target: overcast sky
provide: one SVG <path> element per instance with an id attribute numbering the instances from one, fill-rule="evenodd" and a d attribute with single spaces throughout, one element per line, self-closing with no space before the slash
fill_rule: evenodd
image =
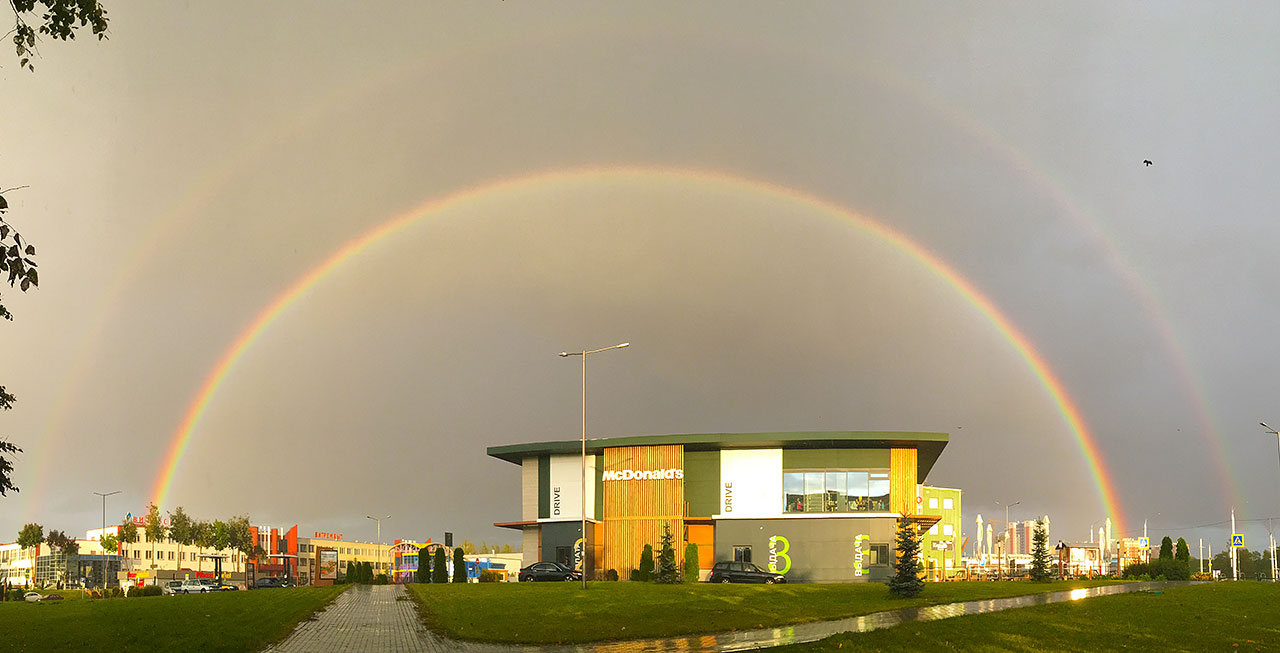
<path id="1" fill-rule="evenodd" d="M 109 41 L 42 42 L 34 74 L 0 55 L 0 181 L 13 210 L 6 216 L 39 249 L 40 289 L 3 295 L 16 320 L 0 325 L 0 380 L 19 402 L 0 418 L 0 433 L 26 450 L 16 458 L 18 492 L 0 500 L 0 542 L 29 520 L 77 534 L 98 526 L 105 491 L 109 522 L 144 510 L 168 448 L 211 370 L 265 306 L 345 244 L 414 207 L 472 190 L 349 258 L 280 313 L 233 366 L 195 427 L 166 504 L 209 519 L 247 513 L 255 523 L 375 539 L 370 514 L 386 515 L 382 539 L 443 537 L 518 543 L 518 533 L 490 525 L 519 518 L 519 468 L 484 455 L 494 445 L 579 437 L 579 366 L 556 353 L 632 342 L 588 361 L 588 429 L 591 436 L 791 430 L 947 431 L 952 439 L 927 482 L 963 489 L 966 535 L 977 513 L 1003 521 L 1001 502 L 1018 502 L 1013 519 L 1050 514 L 1054 539 L 1083 539 L 1106 512 L 1087 458 L 1046 386 L 992 320 L 935 271 L 830 206 L 899 232 L 972 284 L 1028 339 L 1076 404 L 1111 476 L 1131 535 L 1141 531 L 1222 541 L 1226 519 L 1280 517 L 1278 445 L 1257 423 L 1280 424 L 1280 289 L 1276 281 L 1280 191 L 1280 8 L 1274 3 L 390 3 L 129 2 L 109 2 Z M 1241 529 L 1257 549 L 1266 521 Z"/>

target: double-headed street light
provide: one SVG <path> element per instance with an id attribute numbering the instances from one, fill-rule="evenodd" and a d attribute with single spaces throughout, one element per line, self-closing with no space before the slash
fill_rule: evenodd
<path id="1" fill-rule="evenodd" d="M 579 352 L 559 352 L 560 357 L 581 356 L 582 419 L 581 442 L 581 484 L 580 488 L 581 508 L 581 535 L 582 539 L 581 566 L 582 589 L 587 589 L 586 574 L 586 556 L 587 542 L 586 519 L 586 495 L 587 491 L 585 446 L 586 426 L 586 359 L 588 355 L 610 350 L 628 347 L 630 343 L 628 342 L 593 350 L 586 350 Z"/>
<path id="2" fill-rule="evenodd" d="M 380 531 L 381 519 L 389 519 L 392 517 L 389 515 L 384 516 L 386 517 L 380 518 L 366 515 L 367 518 L 373 520 L 377 523 L 377 530 L 378 542 L 381 546 L 382 542 Z"/>
<path id="3" fill-rule="evenodd" d="M 1011 503 L 1002 504 L 998 501 L 994 501 L 997 506 L 1004 505 L 1006 512 L 1006 535 L 1004 539 L 1004 545 L 1002 549 L 1001 572 L 1001 576 L 1003 573 L 1003 559 L 1004 555 L 1008 555 L 1012 563 L 1012 552 L 1011 548 L 1012 544 L 1013 532 L 1009 520 L 1009 509 L 1014 506 L 1018 505 L 1022 502 L 1018 501 Z"/>
<path id="4" fill-rule="evenodd" d="M 105 535 L 105 501 L 106 497 L 114 495 L 119 493 L 122 491 L 115 491 L 107 493 L 94 492 L 92 493 L 101 497 L 102 497 L 102 528 L 103 532 L 99 535 Z"/>

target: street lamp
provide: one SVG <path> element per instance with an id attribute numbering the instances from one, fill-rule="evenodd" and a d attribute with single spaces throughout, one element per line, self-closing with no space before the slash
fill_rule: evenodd
<path id="1" fill-rule="evenodd" d="M 1271 549 L 1272 575 L 1273 582 L 1276 582 L 1277 571 L 1276 550 L 1274 542 L 1274 535 L 1272 535 Z M 1259 423 L 1266 431 L 1268 433 L 1277 435 L 1278 450 L 1280 450 L 1280 433 L 1263 422 Z"/>
<path id="2" fill-rule="evenodd" d="M 1006 512 L 1006 535 L 1004 539 L 1004 545 L 1002 548 L 1001 571 L 1001 576 L 1003 573 L 1003 560 L 1005 552 L 1010 549 L 1013 532 L 1010 525 L 1009 518 L 1009 509 L 1014 506 L 1019 505 L 1020 501 L 1014 502 L 1010 504 L 1002 504 L 998 501 L 994 501 L 997 506 L 1004 505 Z M 1012 561 L 1011 554 L 1013 552 L 1009 551 L 1010 557 L 1010 561 Z"/>
<path id="3" fill-rule="evenodd" d="M 102 499 L 102 530 L 99 541 L 101 544 L 101 539 L 105 534 L 105 498 L 119 493 L 122 491 L 114 491 L 107 493 L 92 492 L 96 495 L 100 496 Z M 103 571 L 102 578 L 102 586 L 105 591 L 107 583 L 106 584 L 107 564 L 105 556 L 106 553 L 104 549 L 104 556 L 102 560 Z"/>
<path id="4" fill-rule="evenodd" d="M 563 357 L 574 356 L 581 356 L 582 419 L 581 442 L 581 484 L 580 489 L 581 507 L 582 565 L 581 569 L 582 583 L 582 589 L 587 589 L 586 576 L 586 556 L 587 542 L 586 519 L 586 495 L 587 491 L 585 446 L 586 426 L 586 360 L 588 355 L 610 350 L 628 347 L 631 343 L 627 342 L 616 345 L 593 350 L 586 350 L 579 352 L 560 352 L 559 356 Z"/>
<path id="5" fill-rule="evenodd" d="M 377 532 L 379 548 L 381 547 L 383 543 L 381 538 L 380 529 L 382 519 L 390 519 L 391 515 L 387 515 L 382 518 L 377 518 L 372 516 L 366 515 L 367 518 L 373 520 L 377 523 Z M 390 555 L 387 562 L 389 569 L 390 565 Z"/>

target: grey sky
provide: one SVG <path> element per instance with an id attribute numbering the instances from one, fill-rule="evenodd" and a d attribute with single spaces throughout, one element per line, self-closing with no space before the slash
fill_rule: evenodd
<path id="1" fill-rule="evenodd" d="M 418 204 L 472 187 L 561 168 L 648 166 L 705 170 L 778 184 L 869 216 L 930 250 L 994 301 L 1060 377 L 1097 440 L 1133 534 L 1147 515 L 1160 528 L 1221 522 L 1234 502 L 1239 518 L 1280 516 L 1276 445 L 1255 422 L 1280 419 L 1275 253 L 1280 147 L 1280 10 L 1272 3 L 661 4 L 477 3 L 270 4 L 110 2 L 110 41 L 44 42 L 34 75 L 4 63 L 0 187 L 19 186 L 9 217 L 40 250 L 41 289 L 4 295 L 16 319 L 0 326 L 0 379 L 20 400 L 0 421 L 0 431 L 24 448 L 15 478 L 22 491 L 0 503 L 0 533 L 14 533 L 26 519 L 77 533 L 99 522 L 97 491 L 124 490 L 109 503 L 111 518 L 143 508 L 171 438 L 216 360 L 267 303 L 346 242 Z M 428 216 L 346 263 L 278 317 L 232 370 L 197 427 L 168 501 L 206 518 L 247 512 L 256 522 L 374 537 L 367 513 L 392 514 L 383 537 L 516 540 L 490 523 L 518 518 L 518 469 L 483 455 L 486 446 L 578 435 L 578 366 L 555 353 L 632 341 L 633 346 L 589 361 L 591 434 L 852 429 L 947 431 L 953 439 L 928 481 L 965 489 L 966 525 L 1020 499 L 1014 518 L 1050 513 L 1056 537 L 1081 538 L 1104 513 L 1086 461 L 1046 389 L 990 321 L 939 278 L 885 242 L 804 203 L 739 184 L 640 175 L 508 187 Z M 1181 534 L 1220 538 L 1224 529 Z"/>

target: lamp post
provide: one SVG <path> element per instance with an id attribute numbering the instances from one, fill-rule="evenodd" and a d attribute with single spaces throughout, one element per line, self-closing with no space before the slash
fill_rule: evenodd
<path id="1" fill-rule="evenodd" d="M 1007 551 L 1011 556 L 1011 551 L 1009 551 L 1011 544 L 1010 540 L 1013 534 L 1009 520 L 1009 509 L 1014 506 L 1019 505 L 1020 501 L 1014 502 L 1010 504 L 1002 504 L 998 501 L 994 501 L 997 506 L 1004 505 L 1006 512 L 1006 533 L 1004 545 L 1001 552 L 1001 577 L 1005 568 L 1003 568 L 1004 557 Z"/>
<path id="2" fill-rule="evenodd" d="M 379 548 L 381 547 L 383 543 L 381 538 L 380 529 L 382 519 L 390 519 L 391 515 L 387 515 L 382 518 L 377 518 L 372 516 L 366 515 L 367 518 L 373 520 L 377 523 L 377 533 Z M 390 567 L 390 563 L 388 560 L 388 564 Z"/>
<path id="3" fill-rule="evenodd" d="M 585 447 L 586 423 L 586 360 L 588 355 L 610 350 L 628 347 L 630 343 L 628 342 L 593 350 L 586 350 L 579 352 L 559 352 L 560 357 L 581 356 L 581 395 L 582 399 L 581 442 L 581 484 L 580 488 L 581 508 L 582 566 L 581 570 L 582 584 L 582 589 L 587 589 L 586 576 L 586 555 L 587 543 L 586 520 L 586 495 L 587 491 Z"/>
<path id="4" fill-rule="evenodd" d="M 1276 581 L 1277 571 L 1276 551 L 1274 543 L 1271 544 L 1272 576 L 1273 583 Z M 1272 428 L 1262 421 L 1260 425 L 1265 429 L 1267 433 L 1273 434 L 1277 436 L 1278 451 L 1280 451 L 1280 432 Z"/>
<path id="5" fill-rule="evenodd" d="M 119 493 L 122 491 L 112 491 L 114 492 L 104 493 L 94 492 L 92 493 L 101 497 L 102 497 L 102 530 L 105 531 L 105 501 L 106 497 L 114 495 Z M 100 536 L 104 534 L 106 533 L 101 533 Z"/>

